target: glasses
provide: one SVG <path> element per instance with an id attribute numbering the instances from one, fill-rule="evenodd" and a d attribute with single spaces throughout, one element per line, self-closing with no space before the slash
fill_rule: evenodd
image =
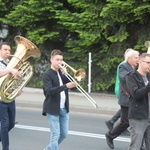
<path id="1" fill-rule="evenodd" d="M 150 64 L 150 60 L 149 62 L 142 60 L 142 62 L 144 62 L 148 64 L 149 66 Z"/>

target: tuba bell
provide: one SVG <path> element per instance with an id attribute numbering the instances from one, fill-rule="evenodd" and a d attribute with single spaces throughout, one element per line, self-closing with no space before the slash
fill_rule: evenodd
<path id="1" fill-rule="evenodd" d="M 6 68 L 16 69 L 19 71 L 20 75 L 20 77 L 16 78 L 14 77 L 10 74 L 8 74 L 0 78 L 0 98 L 2 102 L 9 103 L 13 101 L 17 96 L 18 92 L 27 84 L 33 75 L 34 71 L 33 65 L 28 61 L 26 60 L 30 57 L 40 57 L 40 55 L 41 55 L 39 50 L 32 42 L 25 38 L 21 36 L 15 36 L 14 40 L 17 45 L 17 48 L 14 54 L 15 55 L 9 55 L 12 57 L 8 64 Z"/>

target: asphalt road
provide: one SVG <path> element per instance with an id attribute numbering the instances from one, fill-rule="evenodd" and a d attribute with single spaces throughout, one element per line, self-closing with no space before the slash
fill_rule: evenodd
<path id="1" fill-rule="evenodd" d="M 104 122 L 112 116 L 108 115 L 98 114 L 88 113 L 74 112 L 70 112 L 70 121 L 69 134 L 68 136 L 60 146 L 60 150 L 110 150 L 107 145 L 105 140 L 105 136 L 104 135 L 107 130 L 107 129 Z M 17 106 L 17 114 L 16 118 L 18 122 L 13 130 L 10 131 L 10 150 L 43 150 L 43 149 L 49 142 L 49 135 L 50 137 L 49 126 L 46 117 L 42 116 L 41 113 L 41 109 L 37 108 L 30 108 Z M 129 144 L 130 138 L 127 136 L 121 136 L 114 141 L 115 146 L 115 150 L 127 150 Z M 0 144 L 0 148 L 1 150 L 1 146 Z"/>

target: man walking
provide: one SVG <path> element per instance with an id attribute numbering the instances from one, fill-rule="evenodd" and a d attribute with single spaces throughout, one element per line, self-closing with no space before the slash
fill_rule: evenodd
<path id="1" fill-rule="evenodd" d="M 119 123 L 110 131 L 109 131 L 105 134 L 106 138 L 106 141 L 108 145 L 111 149 L 114 149 L 114 145 L 113 140 L 126 130 L 129 126 L 128 116 L 129 98 L 129 96 L 127 92 L 126 81 L 126 76 L 130 71 L 134 70 L 134 66 L 135 68 L 138 64 L 139 54 L 139 52 L 132 49 L 126 55 L 125 63 L 123 63 L 119 66 L 119 70 L 120 86 L 119 102 L 118 102 L 121 108 L 121 118 Z"/>
<path id="2" fill-rule="evenodd" d="M 140 55 L 139 61 L 139 65 L 138 69 L 134 71 L 129 73 L 126 77 L 126 79 L 128 90 L 131 96 L 130 95 L 129 106 L 129 120 L 131 136 L 131 141 L 130 146 L 128 150 L 140 150 L 140 148 L 143 142 L 143 138 L 144 139 L 146 150 L 150 150 L 150 105 L 150 74 L 149 76 L 150 70 L 150 54 L 146 53 L 144 53 Z"/>

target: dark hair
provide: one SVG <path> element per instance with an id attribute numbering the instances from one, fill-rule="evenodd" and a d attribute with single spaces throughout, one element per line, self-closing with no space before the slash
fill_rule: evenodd
<path id="1" fill-rule="evenodd" d="M 1 49 L 3 45 L 7 45 L 11 47 L 10 43 L 6 42 L 0 42 L 0 49 Z"/>
<path id="2" fill-rule="evenodd" d="M 56 49 L 54 49 L 51 53 L 51 57 L 52 57 L 56 55 L 62 55 L 63 57 L 63 54 L 60 50 Z"/>
<path id="3" fill-rule="evenodd" d="M 140 60 L 146 57 L 150 57 L 150 54 L 148 53 L 143 53 L 139 56 L 139 60 Z"/>

